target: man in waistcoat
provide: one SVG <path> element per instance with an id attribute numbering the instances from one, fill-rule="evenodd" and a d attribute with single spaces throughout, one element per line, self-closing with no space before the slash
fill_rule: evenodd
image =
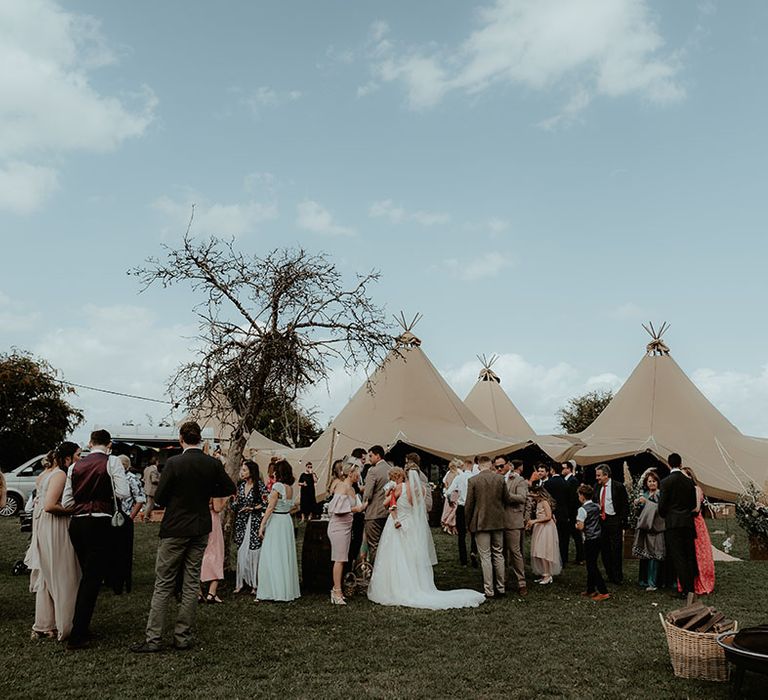
<path id="1" fill-rule="evenodd" d="M 90 453 L 69 467 L 62 499 L 62 506 L 73 511 L 68 531 L 82 571 L 75 607 L 72 630 L 66 647 L 71 650 L 80 649 L 87 644 L 89 629 L 101 585 L 107 574 L 115 539 L 111 520 L 115 512 L 115 502 L 130 496 L 130 489 L 122 463 L 115 457 L 110 456 L 111 436 L 107 430 L 97 430 L 91 433 L 89 445 Z"/>

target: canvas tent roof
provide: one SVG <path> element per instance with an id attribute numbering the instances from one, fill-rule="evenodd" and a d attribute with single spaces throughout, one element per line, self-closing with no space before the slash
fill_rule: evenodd
<path id="1" fill-rule="evenodd" d="M 573 442 L 549 435 L 537 435 L 501 386 L 501 379 L 491 368 L 495 361 L 493 357 L 489 359 L 484 356 L 479 356 L 482 367 L 477 381 L 464 401 L 465 405 L 490 429 L 496 433 L 513 437 L 519 440 L 529 440 L 535 443 L 548 455 L 556 461 L 562 461 L 569 458 L 575 449 Z"/>
<path id="2" fill-rule="evenodd" d="M 312 461 L 319 478 L 319 494 L 326 486 L 330 460 L 350 454 L 354 448 L 381 444 L 386 449 L 402 442 L 443 458 L 510 452 L 525 446 L 527 442 L 499 435 L 487 428 L 467 407 L 450 387 L 420 348 L 420 342 L 408 330 L 371 378 L 355 394 L 326 430 L 307 451 L 303 461 Z"/>
<path id="3" fill-rule="evenodd" d="M 578 436 L 587 445 L 575 454 L 576 462 L 586 465 L 648 452 L 665 461 L 670 453 L 677 452 L 682 456 L 684 465 L 692 467 L 705 493 L 716 498 L 733 499 L 751 480 L 762 488 L 768 475 L 768 443 L 745 436 L 718 411 L 692 382 L 669 354 L 668 348 L 651 343 L 646 354 L 614 398 L 595 421 Z"/>

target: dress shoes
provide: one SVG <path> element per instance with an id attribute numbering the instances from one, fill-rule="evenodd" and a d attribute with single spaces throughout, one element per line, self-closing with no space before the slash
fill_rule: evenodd
<path id="1" fill-rule="evenodd" d="M 151 653 L 158 653 L 162 651 L 161 645 L 146 642 L 142 642 L 131 645 L 130 650 L 131 652 L 140 654 Z"/>
<path id="2" fill-rule="evenodd" d="M 518 592 L 519 595 L 524 597 L 528 595 L 528 590 L 526 586 L 523 586 L 519 587 Z"/>

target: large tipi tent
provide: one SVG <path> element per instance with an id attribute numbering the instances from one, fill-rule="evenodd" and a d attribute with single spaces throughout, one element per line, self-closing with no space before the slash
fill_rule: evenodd
<path id="1" fill-rule="evenodd" d="M 319 478 L 319 494 L 325 490 L 331 460 L 351 453 L 354 448 L 379 444 L 388 449 L 399 443 L 404 443 L 443 458 L 510 452 L 525 446 L 528 441 L 522 442 L 499 435 L 488 429 L 466 406 L 450 387 L 420 348 L 421 341 L 411 332 L 414 322 L 407 324 L 403 319 L 404 331 L 396 340 L 395 346 L 370 379 L 356 393 L 324 432 L 306 452 L 304 461 L 312 461 Z"/>
<path id="2" fill-rule="evenodd" d="M 501 386 L 501 379 L 492 367 L 498 357 L 488 358 L 484 356 L 477 356 L 482 365 L 477 381 L 464 401 L 465 405 L 490 429 L 496 433 L 509 436 L 521 440 L 530 440 L 554 460 L 561 461 L 568 458 L 577 448 L 572 442 L 548 435 L 537 435 Z"/>
<path id="3" fill-rule="evenodd" d="M 676 452 L 682 456 L 684 465 L 692 467 L 705 493 L 714 498 L 733 499 L 751 481 L 762 487 L 768 475 L 768 443 L 745 436 L 722 415 L 697 388 L 673 359 L 661 337 L 668 326 L 664 325 L 657 331 L 651 326 L 652 341 L 648 344 L 645 355 L 620 390 L 600 415 L 579 437 L 587 445 L 574 456 L 577 462 L 585 466 L 648 452 L 665 463 L 669 453 Z"/>

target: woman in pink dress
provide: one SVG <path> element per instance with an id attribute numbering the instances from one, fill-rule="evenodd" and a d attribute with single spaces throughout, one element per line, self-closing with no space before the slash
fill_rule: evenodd
<path id="1" fill-rule="evenodd" d="M 532 531 L 531 544 L 530 548 L 532 568 L 535 573 L 541 575 L 536 583 L 549 584 L 553 582 L 553 576 L 559 574 L 562 568 L 557 530 L 552 512 L 552 502 L 551 497 L 544 488 L 534 484 L 529 491 L 529 495 L 534 499 L 536 519 L 529 520 L 526 527 Z"/>
<path id="2" fill-rule="evenodd" d="M 209 535 L 208 542 L 203 558 L 200 577 L 203 584 L 210 582 L 207 594 L 204 599 L 201 587 L 200 602 L 204 600 L 208 603 L 224 603 L 217 594 L 219 582 L 224 578 L 224 569 L 225 547 L 220 514 L 228 502 L 229 498 L 211 498 L 209 505 L 212 522 L 212 529 Z"/>
<path id="3" fill-rule="evenodd" d="M 330 518 L 328 529 L 328 535 L 331 545 L 331 559 L 333 563 L 333 589 L 331 593 L 331 603 L 339 605 L 346 605 L 342 590 L 342 576 L 345 564 L 348 560 L 354 513 L 362 512 L 367 504 L 361 504 L 356 494 L 353 485 L 359 480 L 359 466 L 355 463 L 347 463 L 342 466 L 341 473 L 341 479 L 336 481 L 331 492 L 332 497 L 328 505 L 328 511 Z"/>
<path id="4" fill-rule="evenodd" d="M 694 585 L 694 591 L 696 595 L 706 595 L 714 591 L 715 583 L 715 570 L 711 542 L 707 526 L 701 511 L 704 498 L 703 491 L 699 485 L 694 473 L 690 467 L 683 467 L 682 471 L 694 482 L 697 496 L 697 505 L 695 511 L 694 523 L 696 532 L 695 548 L 698 573 L 695 578 Z"/>
<path id="5" fill-rule="evenodd" d="M 450 495 L 444 499 L 444 504 L 441 519 L 441 526 L 444 532 L 451 535 L 456 535 L 458 531 L 456 525 L 456 516 L 458 496 L 458 491 L 453 491 Z M 445 475 L 443 479 L 443 491 L 445 492 L 462 469 L 463 467 L 463 460 L 459 458 L 453 458 L 449 464 L 449 470 Z"/>

